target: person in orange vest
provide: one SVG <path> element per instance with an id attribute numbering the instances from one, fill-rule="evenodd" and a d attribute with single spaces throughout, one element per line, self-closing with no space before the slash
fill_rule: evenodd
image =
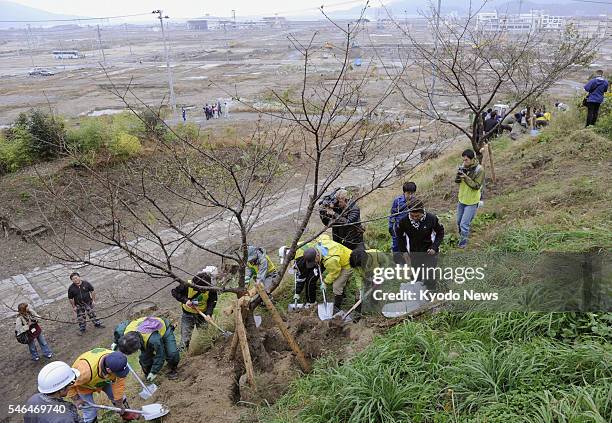
<path id="1" fill-rule="evenodd" d="M 129 407 L 125 395 L 125 379 L 129 372 L 127 358 L 123 353 L 104 348 L 95 348 L 80 355 L 71 366 L 80 373 L 68 391 L 68 395 L 83 412 L 84 423 L 90 423 L 97 422 L 97 408 L 88 407 L 89 404 L 95 404 L 93 393 L 104 391 L 114 406 L 124 409 Z M 139 414 L 124 411 L 119 413 L 124 421 L 139 419 Z"/>
<path id="2" fill-rule="evenodd" d="M 166 360 L 170 371 L 166 374 L 169 380 L 178 378 L 177 368 L 180 358 L 174 333 L 174 328 L 169 320 L 157 317 L 142 317 L 131 321 L 123 321 L 115 328 L 114 336 L 117 349 L 126 355 L 130 355 L 140 350 L 139 362 L 147 380 L 152 382 L 160 372 Z"/>
<path id="3" fill-rule="evenodd" d="M 173 297 L 182 304 L 181 331 L 181 335 L 180 350 L 185 350 L 189 348 L 190 340 L 194 327 L 203 327 L 207 325 L 206 320 L 198 313 L 201 312 L 208 316 L 212 316 L 218 297 L 217 291 L 198 291 L 187 285 L 181 284 L 170 291 Z M 211 274 L 206 271 L 200 271 L 193 279 L 189 281 L 195 285 L 200 286 L 212 286 L 213 280 Z"/>

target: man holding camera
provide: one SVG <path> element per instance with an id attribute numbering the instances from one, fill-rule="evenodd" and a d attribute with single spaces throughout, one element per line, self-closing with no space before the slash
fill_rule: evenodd
<path id="1" fill-rule="evenodd" d="M 464 248 L 467 246 L 471 223 L 476 213 L 481 197 L 481 190 L 485 175 L 483 168 L 475 157 L 475 151 L 468 149 L 462 153 L 463 164 L 458 169 L 455 182 L 459 184 L 458 202 L 457 209 L 457 223 L 460 234 L 460 238 L 458 248 Z"/>
<path id="2" fill-rule="evenodd" d="M 360 210 L 356 203 L 349 200 L 348 190 L 340 189 L 333 194 L 326 196 L 320 203 L 320 208 L 319 212 L 322 223 L 326 226 L 331 226 L 332 230 L 332 239 L 353 251 L 363 244 L 363 234 L 364 230 L 360 222 Z"/>

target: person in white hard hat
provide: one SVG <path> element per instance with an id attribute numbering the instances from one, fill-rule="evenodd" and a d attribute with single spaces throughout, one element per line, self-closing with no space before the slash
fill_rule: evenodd
<path id="1" fill-rule="evenodd" d="M 76 406 L 72 403 L 62 399 L 67 396 L 69 389 L 80 375 L 79 371 L 60 361 L 54 361 L 44 366 L 40 371 L 38 375 L 38 389 L 39 393 L 32 395 L 26 404 L 26 410 L 28 410 L 24 416 L 24 423 L 81 423 L 84 421 L 79 416 Z"/>

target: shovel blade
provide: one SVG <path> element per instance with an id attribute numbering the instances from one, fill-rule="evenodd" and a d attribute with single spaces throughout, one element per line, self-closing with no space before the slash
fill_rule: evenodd
<path id="1" fill-rule="evenodd" d="M 142 406 L 142 415 L 146 421 L 153 420 L 163 416 L 169 413 L 169 409 L 160 404 L 154 403 L 156 404 L 151 404 Z"/>
<path id="2" fill-rule="evenodd" d="M 332 319 L 333 313 L 333 303 L 321 303 L 317 305 L 317 307 L 318 315 L 319 319 L 323 321 Z"/>
<path id="3" fill-rule="evenodd" d="M 146 389 L 143 389 L 139 394 L 140 397 L 145 400 L 151 398 L 158 388 L 156 384 L 151 384 L 146 386 Z"/>

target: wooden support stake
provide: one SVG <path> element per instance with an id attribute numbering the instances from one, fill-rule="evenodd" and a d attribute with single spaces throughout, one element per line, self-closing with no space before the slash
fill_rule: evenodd
<path id="1" fill-rule="evenodd" d="M 247 377 L 247 381 L 251 387 L 256 388 L 255 381 L 254 372 L 250 353 L 248 343 L 246 332 L 242 318 L 242 315 L 239 303 L 239 301 L 236 301 L 235 309 L 234 311 L 236 323 L 236 331 L 241 349 L 245 366 Z"/>
<path id="2" fill-rule="evenodd" d="M 489 160 L 491 168 L 491 175 L 493 183 L 496 183 L 496 179 L 494 166 L 493 159 L 492 150 L 490 144 L 487 144 L 487 148 L 489 157 Z"/>
<path id="3" fill-rule="evenodd" d="M 256 286 L 258 292 L 263 301 L 270 312 L 275 323 L 285 338 L 291 348 L 296 355 L 299 363 L 303 370 L 303 371 L 307 373 L 311 371 L 311 367 L 303 352 L 293 337 L 289 332 L 279 313 L 272 303 L 268 295 L 265 291 L 264 287 L 262 283 L 257 283 Z"/>

